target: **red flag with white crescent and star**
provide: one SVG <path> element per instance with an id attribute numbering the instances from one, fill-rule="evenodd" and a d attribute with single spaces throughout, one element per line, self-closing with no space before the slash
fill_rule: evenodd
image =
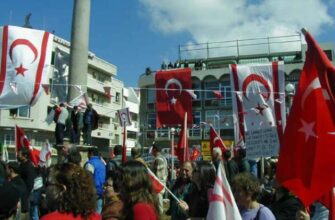
<path id="1" fill-rule="evenodd" d="M 37 166 L 39 162 L 39 159 L 40 151 L 33 148 L 32 148 L 28 139 L 23 130 L 23 129 L 16 125 L 15 130 L 15 136 L 16 148 L 16 152 L 22 148 L 28 148 L 30 152 L 30 158 L 34 165 Z"/>
<path id="2" fill-rule="evenodd" d="M 328 194 L 335 185 L 335 180 L 334 176 L 335 170 L 335 153 L 334 149 L 335 143 L 335 124 L 333 120 L 333 109 L 329 108 L 331 99 L 329 94 L 320 82 L 319 77 L 324 78 L 325 74 L 335 74 L 335 69 L 323 51 L 308 32 L 305 36 L 308 46 L 305 63 L 301 74 L 297 90 L 290 113 L 288 117 L 287 124 L 284 134 L 283 143 L 280 149 L 280 152 L 276 176 L 280 184 L 288 189 L 296 195 L 306 207 L 324 195 Z"/>
<path id="3" fill-rule="evenodd" d="M 163 125 L 170 126 L 175 126 L 179 124 L 183 124 L 184 116 L 186 111 L 188 113 L 187 124 L 192 124 L 192 97 L 187 90 L 190 90 L 192 86 L 191 77 L 191 68 L 184 68 L 182 69 L 162 70 L 157 72 L 155 77 L 156 93 L 156 107 L 157 111 L 156 118 L 156 124 L 157 128 L 163 127 Z"/>
<path id="4" fill-rule="evenodd" d="M 211 125 L 210 128 L 210 139 L 211 153 L 213 150 L 213 148 L 218 147 L 220 148 L 222 153 L 226 151 L 227 149 L 227 148 L 220 136 L 219 136 L 215 130 Z"/>
<path id="5" fill-rule="evenodd" d="M 30 105 L 34 104 L 43 90 L 42 84 L 48 84 L 48 74 L 51 61 L 53 35 L 43 31 L 26 28 L 11 26 L 5 26 L 0 28 L 1 56 L 0 79 L 0 108 L 13 108 L 25 105 Z M 14 92 L 10 85 L 13 85 L 13 82 L 16 86 L 16 92 Z"/>

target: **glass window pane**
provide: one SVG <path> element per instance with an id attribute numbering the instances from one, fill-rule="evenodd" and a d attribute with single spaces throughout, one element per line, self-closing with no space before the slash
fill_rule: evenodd
<path id="1" fill-rule="evenodd" d="M 29 106 L 25 106 L 18 108 L 18 113 L 19 117 L 29 117 Z"/>
<path id="2" fill-rule="evenodd" d="M 147 103 L 155 103 L 156 101 L 156 91 L 152 88 L 148 88 L 147 91 Z"/>

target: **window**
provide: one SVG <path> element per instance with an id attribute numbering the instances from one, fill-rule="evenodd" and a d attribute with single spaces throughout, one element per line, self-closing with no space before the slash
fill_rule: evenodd
<path id="1" fill-rule="evenodd" d="M 115 102 L 118 103 L 120 102 L 120 93 L 118 92 L 116 92 L 115 98 Z"/>
<path id="2" fill-rule="evenodd" d="M 15 139 L 14 135 L 6 134 L 5 135 L 5 140 L 4 144 L 7 145 L 15 145 Z"/>
<path id="3" fill-rule="evenodd" d="M 130 117 L 132 121 L 137 121 L 138 119 L 138 114 L 136 113 L 130 112 Z"/>
<path id="4" fill-rule="evenodd" d="M 9 114 L 13 117 L 28 118 L 30 117 L 30 107 L 28 106 L 23 106 L 18 108 L 12 109 L 10 109 Z"/>
<path id="5" fill-rule="evenodd" d="M 137 137 L 137 133 L 133 131 L 127 131 L 127 138 L 132 139 L 136 139 Z"/>
<path id="6" fill-rule="evenodd" d="M 212 125 L 215 129 L 216 131 L 219 127 L 220 119 L 220 112 L 217 110 L 209 110 L 205 112 L 205 121 L 210 124 L 212 124 Z"/>
<path id="7" fill-rule="evenodd" d="M 209 82 L 205 82 L 204 86 L 205 88 L 205 98 L 206 100 L 211 99 L 216 99 L 216 98 L 213 91 L 218 90 L 219 90 L 219 83 L 216 81 L 213 81 Z"/>
<path id="8" fill-rule="evenodd" d="M 147 88 L 147 103 L 155 103 L 156 101 L 156 92 L 154 88 Z"/>
<path id="9" fill-rule="evenodd" d="M 201 133 L 200 130 L 201 132 L 201 127 L 200 122 L 201 124 L 201 112 L 199 111 L 193 111 L 192 116 L 193 114 L 193 126 L 190 130 L 189 135 L 191 137 L 200 137 Z"/>
<path id="10" fill-rule="evenodd" d="M 148 129 L 155 129 L 156 127 L 156 113 L 148 113 L 147 120 Z"/>
<path id="11" fill-rule="evenodd" d="M 193 124 L 196 125 L 200 125 L 201 119 L 201 112 L 199 111 L 193 111 L 192 115 L 193 117 Z"/>
<path id="12" fill-rule="evenodd" d="M 114 143 L 112 144 L 119 144 L 120 142 L 120 136 L 117 134 L 115 134 L 115 138 L 112 142 Z"/>
<path id="13" fill-rule="evenodd" d="M 215 81 L 211 80 L 204 83 L 205 97 L 205 102 L 204 106 L 207 107 L 218 107 L 219 103 L 219 101 L 215 96 L 214 91 L 218 91 L 219 89 L 219 83 L 216 79 Z"/>
<path id="14" fill-rule="evenodd" d="M 193 80 L 192 81 L 192 88 L 197 97 L 196 99 L 192 99 L 192 107 L 201 107 L 202 94 L 201 91 L 201 84 L 200 80 L 196 79 L 195 79 Z"/>
<path id="15" fill-rule="evenodd" d="M 148 110 L 154 110 L 156 101 L 156 92 L 154 88 L 147 88 L 147 106 Z"/>
<path id="16" fill-rule="evenodd" d="M 222 100 L 221 98 L 220 105 L 227 106 L 231 106 L 232 104 L 232 91 L 230 83 L 230 81 L 224 81 L 220 83 L 221 94 L 223 97 L 223 99 Z"/>

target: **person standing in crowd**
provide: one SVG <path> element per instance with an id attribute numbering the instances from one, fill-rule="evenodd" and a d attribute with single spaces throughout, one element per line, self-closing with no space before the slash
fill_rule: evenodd
<path id="1" fill-rule="evenodd" d="M 152 153 L 155 158 L 153 163 L 152 170 L 153 172 L 164 185 L 166 185 L 167 181 L 168 173 L 168 167 L 166 158 L 161 154 L 162 147 L 158 145 L 154 144 L 152 148 Z M 160 214 L 164 213 L 163 212 L 163 196 L 165 192 L 165 189 L 158 194 L 159 208 Z"/>
<path id="2" fill-rule="evenodd" d="M 237 204 L 239 208 L 242 219 L 245 220 L 255 219 L 262 220 L 274 220 L 276 219 L 270 209 L 263 205 L 257 202 L 258 197 L 260 192 L 260 184 L 257 178 L 252 174 L 248 172 L 244 172 L 236 175 L 233 181 L 232 188 L 233 193 Z"/>
<path id="3" fill-rule="evenodd" d="M 146 166 L 147 166 L 146 162 L 144 160 L 141 156 L 140 150 L 142 150 L 138 147 L 133 147 L 131 150 L 131 155 L 133 159 L 134 160 L 138 161 L 142 163 Z"/>
<path id="4" fill-rule="evenodd" d="M 104 186 L 104 206 L 101 213 L 102 217 L 103 220 L 114 220 L 123 219 L 123 208 L 124 204 L 123 203 L 119 192 L 122 185 L 120 178 L 121 172 L 119 176 L 111 177 L 113 176 L 107 176 L 107 178 L 106 182 Z"/>
<path id="5" fill-rule="evenodd" d="M 3 162 L 2 151 L 2 147 L 4 146 L 0 146 L 0 184 L 4 183 L 6 179 L 6 164 L 4 160 Z"/>
<path id="6" fill-rule="evenodd" d="M 209 207 L 209 202 L 210 198 L 209 198 L 212 194 L 213 189 L 215 181 L 216 173 L 215 168 L 210 162 L 206 161 L 199 161 L 197 164 L 196 169 L 193 170 L 192 179 L 192 185 L 190 191 L 190 193 L 186 196 L 185 201 L 181 200 L 180 205 L 188 214 L 188 217 L 195 218 L 206 218 Z"/>
<path id="7" fill-rule="evenodd" d="M 238 162 L 239 171 L 240 173 L 244 172 L 248 172 L 249 174 L 250 170 L 250 165 L 246 157 L 246 150 L 245 148 L 241 148 L 236 152 L 238 152 L 237 156 Z"/>
<path id="8" fill-rule="evenodd" d="M 100 158 L 98 149 L 94 147 L 90 147 L 88 151 L 88 156 L 89 160 L 86 163 L 84 167 L 88 171 L 93 175 L 93 179 L 95 184 L 97 196 L 97 212 L 101 214 L 103 203 L 103 190 L 104 184 L 106 180 L 106 167 L 105 165 Z"/>
<path id="9" fill-rule="evenodd" d="M 87 108 L 84 113 L 83 120 L 83 126 L 84 124 L 83 131 L 83 138 L 84 144 L 88 145 L 92 145 L 92 139 L 91 134 L 93 129 L 94 130 L 98 128 L 98 124 L 99 116 L 97 112 L 93 109 L 92 104 L 88 104 Z"/>
<path id="10" fill-rule="evenodd" d="M 236 175 L 237 175 L 239 171 L 238 166 L 235 160 L 231 158 L 231 151 L 228 150 L 224 152 L 224 158 L 227 169 L 226 176 L 229 183 L 231 186 L 232 181 Z"/>
<path id="11" fill-rule="evenodd" d="M 67 158 L 67 162 L 73 163 L 79 165 L 81 164 L 82 160 L 81 154 L 80 153 L 78 149 L 75 145 L 73 145 L 69 147 L 68 152 Z"/>
<path id="12" fill-rule="evenodd" d="M 9 162 L 7 165 L 7 172 L 9 179 L 10 184 L 12 184 L 19 194 L 20 199 L 20 203 L 21 205 L 16 216 L 19 218 L 17 219 L 21 219 L 21 214 L 22 210 L 28 210 L 29 205 L 28 204 L 28 199 L 27 194 L 28 196 L 27 188 L 23 180 L 20 175 L 20 165 L 16 162 Z"/>
<path id="13" fill-rule="evenodd" d="M 190 161 L 185 161 L 182 165 L 181 172 L 172 188 L 173 193 L 178 199 L 183 200 L 189 195 L 192 184 L 191 180 L 193 172 L 196 168 L 196 164 Z M 168 211 L 168 214 L 170 214 L 172 220 L 182 220 L 187 218 L 187 213 L 182 209 L 181 208 L 178 203 L 174 198 L 170 198 L 170 207 Z"/>
<path id="14" fill-rule="evenodd" d="M 159 219 L 160 214 L 159 210 L 157 194 L 154 193 L 152 183 L 148 175 L 147 168 L 140 162 L 133 160 L 125 162 L 122 168 L 122 184 L 120 192 L 121 193 L 121 197 L 124 203 L 124 216 L 126 220 L 155 220 Z"/>
<path id="15" fill-rule="evenodd" d="M 124 148 L 120 145 L 116 145 L 113 150 L 114 152 L 114 158 L 110 158 L 108 162 L 107 163 L 106 168 L 107 176 L 110 176 L 114 178 L 115 176 L 119 175 L 119 169 L 122 163 L 122 148 Z"/>
<path id="16" fill-rule="evenodd" d="M 23 147 L 18 150 L 17 154 L 17 158 L 20 164 L 20 174 L 26 186 L 27 190 L 27 201 L 23 202 L 28 204 L 27 209 L 22 209 L 25 207 L 22 207 L 21 214 L 22 212 L 22 219 L 28 219 L 29 213 L 29 209 L 30 203 L 29 198 L 32 197 L 32 193 L 33 191 L 35 178 L 37 177 L 37 173 L 30 159 L 30 153 L 28 148 L 24 147 Z"/>
<path id="17" fill-rule="evenodd" d="M 53 220 L 57 219 L 96 220 L 101 219 L 101 216 L 95 212 L 96 208 L 96 196 L 93 181 L 88 171 L 73 163 L 63 163 L 51 167 L 46 186 L 46 200 L 50 213 L 42 216 L 41 220 Z"/>
<path id="18" fill-rule="evenodd" d="M 213 149 L 213 153 L 212 160 L 216 170 L 218 170 L 219 164 L 221 163 L 222 159 L 222 151 L 220 147 L 214 147 Z"/>
<path id="19" fill-rule="evenodd" d="M 71 114 L 71 142 L 75 144 L 79 144 L 80 142 L 80 138 L 81 130 L 83 127 L 83 118 L 82 114 L 79 109 L 78 106 L 74 106 L 73 110 Z"/>
<path id="20" fill-rule="evenodd" d="M 66 108 L 64 103 L 61 103 L 59 107 L 56 111 L 57 115 L 56 113 L 55 116 L 58 115 L 57 117 L 56 124 L 55 132 L 56 144 L 57 146 L 62 145 L 63 145 L 63 142 L 65 134 L 66 122 L 69 116 L 68 110 Z M 60 113 L 57 113 L 58 112 Z"/>
<path id="21" fill-rule="evenodd" d="M 20 205 L 20 196 L 18 191 L 16 190 L 14 185 L 6 181 L 0 185 L 0 219 L 3 220 L 21 219 L 24 220 L 28 218 L 20 218 L 20 216 L 17 216 L 18 208 Z"/>
<path id="22" fill-rule="evenodd" d="M 276 220 L 289 220 L 296 215 L 297 211 L 304 207 L 303 206 L 300 202 L 293 194 L 289 192 L 289 190 L 284 187 L 280 186 L 279 183 L 276 183 L 275 188 L 275 192 L 273 196 L 273 200 L 269 207 L 273 213 L 276 218 Z"/>

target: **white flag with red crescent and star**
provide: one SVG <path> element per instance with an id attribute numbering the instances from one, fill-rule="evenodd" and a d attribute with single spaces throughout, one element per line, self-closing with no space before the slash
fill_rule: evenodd
<path id="1" fill-rule="evenodd" d="M 209 220 L 214 220 L 218 219 L 223 220 L 242 220 L 241 216 L 240 214 L 230 186 L 226 177 L 225 170 L 222 161 L 219 165 L 214 186 L 212 193 L 209 196 L 209 207 L 206 219 Z"/>
<path id="2" fill-rule="evenodd" d="M 284 74 L 284 66 L 282 62 L 273 62 L 271 63 L 263 64 L 241 65 L 231 65 L 231 70 L 232 76 L 231 81 L 233 89 L 236 93 L 233 97 L 233 105 L 234 113 L 237 119 L 236 126 L 242 137 L 244 137 L 247 150 L 247 158 L 253 158 L 277 155 L 285 124 L 285 96 L 284 89 L 285 85 Z"/>
<path id="3" fill-rule="evenodd" d="M 48 70 L 50 66 L 52 51 L 53 35 L 47 32 L 38 30 L 12 26 L 0 27 L 1 55 L 0 80 L 0 108 L 14 108 L 26 105 L 33 105 L 37 100 L 43 89 L 42 85 L 48 83 Z M 15 92 L 11 85 L 15 85 Z"/>

